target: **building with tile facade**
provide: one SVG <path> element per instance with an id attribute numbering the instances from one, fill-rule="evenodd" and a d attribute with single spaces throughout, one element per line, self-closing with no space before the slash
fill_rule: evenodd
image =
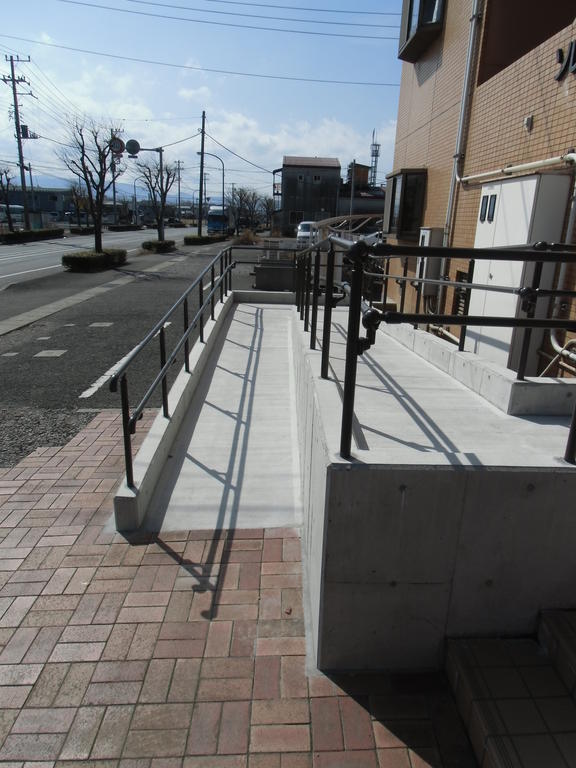
<path id="1" fill-rule="evenodd" d="M 576 104 L 576 10 L 571 0 L 562 0 L 545 6 L 535 0 L 428 0 L 404 0 L 399 54 L 403 65 L 393 169 L 388 175 L 388 197 L 384 226 L 389 242 L 470 247 L 502 247 L 531 245 L 536 241 L 575 243 L 576 210 L 574 178 L 576 137 L 574 111 Z M 500 340 L 481 329 L 467 340 L 467 348 L 514 369 L 514 334 Z M 523 263 L 511 270 L 509 264 L 477 263 L 474 282 L 511 285 L 527 278 Z M 489 302 L 480 290 L 471 300 L 470 313 L 482 314 L 487 303 L 494 314 L 517 314 L 516 297 L 508 295 Z M 547 276 L 549 286 L 573 288 L 576 282 L 573 266 Z M 553 350 L 544 338 L 530 362 L 533 374 L 548 364 Z M 453 259 L 442 264 L 443 274 L 452 279 L 462 278 L 466 266 Z M 454 308 L 454 291 L 443 291 L 437 309 L 450 313 Z M 568 373 L 575 363 L 568 361 L 561 368 Z M 459 336 L 458 328 L 450 328 L 445 335 Z M 416 259 L 410 259 L 409 270 L 416 270 Z"/>

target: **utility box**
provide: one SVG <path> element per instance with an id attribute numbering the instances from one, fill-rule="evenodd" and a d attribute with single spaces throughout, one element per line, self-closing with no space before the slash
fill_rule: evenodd
<path id="1" fill-rule="evenodd" d="M 436 257 L 432 258 L 418 257 L 416 265 L 416 277 L 420 277 L 421 262 L 424 262 L 422 272 L 422 278 L 440 280 L 441 258 Z M 443 243 L 443 228 L 420 228 L 419 247 L 441 247 Z M 422 287 L 422 296 L 435 296 L 438 292 L 439 286 L 437 285 L 424 284 Z"/>
<path id="2" fill-rule="evenodd" d="M 482 186 L 474 247 L 481 248 L 525 247 L 540 241 L 551 243 L 562 242 L 564 220 L 572 183 L 572 175 L 545 173 L 492 182 Z M 468 328 L 465 348 L 499 365 L 517 370 L 523 335 L 523 330 L 506 327 L 477 326 Z M 531 284 L 533 264 L 506 260 L 499 255 L 492 260 L 476 260 L 474 272 L 474 283 L 515 288 Z M 517 294 L 477 290 L 472 290 L 469 308 L 469 315 L 511 317 L 524 317 Z M 538 349 L 544 337 L 544 331 L 534 329 L 526 371 L 529 376 L 538 375 Z M 554 265 L 544 265 L 540 288 L 552 288 L 554 283 Z M 547 303 L 543 300 L 537 305 L 536 318 L 546 313 Z"/>

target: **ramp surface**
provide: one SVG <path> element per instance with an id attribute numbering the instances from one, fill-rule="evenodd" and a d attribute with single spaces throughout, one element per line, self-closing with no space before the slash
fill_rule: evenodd
<path id="1" fill-rule="evenodd" d="M 291 306 L 242 303 L 235 305 L 221 335 L 221 342 L 208 366 L 188 416 L 182 427 L 145 522 L 146 530 L 226 529 L 293 526 L 301 523 L 301 510 L 291 338 Z"/>

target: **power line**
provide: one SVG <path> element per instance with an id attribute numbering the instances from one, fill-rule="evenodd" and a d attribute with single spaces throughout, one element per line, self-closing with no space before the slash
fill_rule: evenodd
<path id="1" fill-rule="evenodd" d="M 359 35 L 288 29 L 250 25 L 236 24 L 225 22 L 202 20 L 164 14 L 155 14 L 147 12 L 116 8 L 109 6 L 85 2 L 81 0 L 57 0 L 58 2 L 102 10 L 108 10 L 112 12 L 170 20 L 183 21 L 196 24 L 213 25 L 223 27 L 228 27 L 261 31 L 268 31 L 285 33 L 327 37 L 350 38 L 365 40 L 398 40 L 398 36 Z"/>
<path id="2" fill-rule="evenodd" d="M 205 2 L 211 2 L 230 5 L 235 5 L 255 7 L 263 7 L 269 9 L 294 10 L 299 11 L 306 11 L 322 13 L 331 13 L 379 16 L 399 16 L 402 14 L 398 12 L 364 11 L 362 10 L 344 10 L 336 9 L 308 8 L 299 6 L 271 5 L 267 3 L 249 2 L 241 2 L 238 0 L 205 0 Z"/>
<path id="3" fill-rule="evenodd" d="M 34 45 L 38 45 L 107 58 L 179 69 L 255 78 L 310 83 L 340 85 L 379 87 L 399 87 L 399 83 L 389 83 L 369 81 L 351 81 L 276 75 L 216 69 L 140 58 L 108 53 L 41 41 L 10 35 L 0 34 L 0 38 L 14 39 Z"/>
<path id="4" fill-rule="evenodd" d="M 201 9 L 188 6 L 160 3 L 149 0 L 125 0 L 134 4 L 165 8 L 171 8 L 179 10 L 202 13 L 209 13 L 230 16 L 238 16 L 245 18 L 266 19 L 276 21 L 284 21 L 308 24 L 312 24 L 353 27 L 361 27 L 398 29 L 399 24 L 376 24 L 372 22 L 365 23 L 345 21 L 332 21 L 312 19 L 300 19 L 288 17 L 270 16 L 269 15 L 245 13 Z"/>
<path id="5" fill-rule="evenodd" d="M 253 166 L 259 169 L 268 173 L 272 174 L 272 171 L 270 171 L 245 158 L 240 155 L 219 142 L 219 141 L 206 132 L 206 136 L 207 136 L 219 146 L 227 151 L 236 157 Z"/>

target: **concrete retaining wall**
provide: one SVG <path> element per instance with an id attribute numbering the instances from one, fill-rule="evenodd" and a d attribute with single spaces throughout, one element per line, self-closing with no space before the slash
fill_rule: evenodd
<path id="1" fill-rule="evenodd" d="M 576 496 L 576 474 L 568 465 L 543 468 L 425 464 L 408 466 L 380 463 L 345 462 L 329 448 L 339 446 L 341 400 L 333 381 L 323 381 L 318 376 L 320 352 L 307 349 L 308 340 L 295 319 L 294 336 L 304 517 L 304 551 L 307 595 L 310 605 L 312 641 L 316 665 L 325 671 L 380 669 L 399 671 L 442 668 L 445 637 L 472 636 L 528 635 L 534 632 L 540 609 L 576 606 L 576 517 L 573 501 Z"/>

